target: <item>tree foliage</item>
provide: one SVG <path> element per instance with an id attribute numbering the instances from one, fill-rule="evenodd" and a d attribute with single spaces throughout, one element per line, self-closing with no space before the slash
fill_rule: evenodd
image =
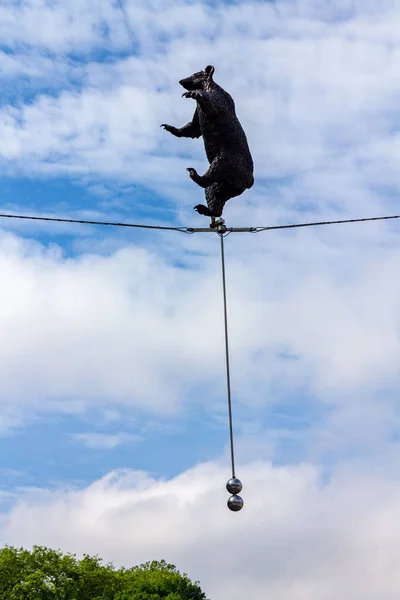
<path id="1" fill-rule="evenodd" d="M 73 555 L 35 545 L 31 551 L 20 548 L 6 546 L 0 550 L 0 600 L 207 600 L 198 582 L 192 582 L 186 574 L 181 574 L 174 566 L 163 561 L 153 561 L 127 569 L 117 569 L 111 564 L 104 564 L 100 558 L 87 555 L 80 559 Z"/>

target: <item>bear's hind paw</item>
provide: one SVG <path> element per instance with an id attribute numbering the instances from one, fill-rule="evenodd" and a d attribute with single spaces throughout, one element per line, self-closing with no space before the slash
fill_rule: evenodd
<path id="1" fill-rule="evenodd" d="M 204 205 L 199 204 L 194 207 L 194 210 L 198 212 L 200 214 L 206 216 L 212 216 L 209 208 Z"/>

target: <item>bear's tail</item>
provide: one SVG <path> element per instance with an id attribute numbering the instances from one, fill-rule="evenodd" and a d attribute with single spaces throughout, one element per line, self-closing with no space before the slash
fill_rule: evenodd
<path id="1" fill-rule="evenodd" d="M 252 175 L 248 185 L 247 184 L 247 189 L 250 189 L 254 184 L 254 176 Z"/>

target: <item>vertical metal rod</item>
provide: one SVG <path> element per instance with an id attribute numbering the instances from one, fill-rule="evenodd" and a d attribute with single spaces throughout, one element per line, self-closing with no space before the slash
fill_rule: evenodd
<path id="1" fill-rule="evenodd" d="M 232 466 L 232 478 L 235 478 L 234 442 L 233 437 L 232 405 L 231 398 L 230 368 L 229 357 L 228 329 L 227 306 L 226 284 L 225 267 L 224 241 L 224 237 L 223 233 L 219 233 L 220 237 L 221 245 L 222 280 L 223 284 L 224 319 L 225 331 L 225 343 L 226 365 L 227 388 L 228 400 L 229 425 L 230 435 L 231 462 Z"/>

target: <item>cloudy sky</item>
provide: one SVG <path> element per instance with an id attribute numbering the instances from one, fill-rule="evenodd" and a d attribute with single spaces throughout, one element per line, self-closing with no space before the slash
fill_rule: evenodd
<path id="1" fill-rule="evenodd" d="M 198 580 L 211 600 L 272 597 L 282 600 L 399 599 L 400 589 L 400 397 L 400 225 L 393 221 L 249 234 L 231 234 L 226 240 L 233 394 L 238 475 L 244 484 L 245 509 L 236 515 L 226 509 L 229 463 L 218 235 L 119 229 L 0 220 L 0 544 L 43 544 L 66 551 L 97 553 L 121 566 L 163 558 Z M 227 205 L 224 214 L 228 226 L 262 226 L 309 221 L 399 214 L 400 114 L 400 0 L 286 0 L 268 1 L 130 0 L 0 0 L 0 175 L 0 212 L 197 227 L 208 223 L 191 208 L 202 200 L 202 190 L 191 182 L 185 169 L 191 165 L 205 172 L 207 165 L 201 140 L 177 140 L 158 127 L 163 122 L 181 126 L 191 118 L 194 102 L 182 97 L 178 80 L 213 63 L 216 81 L 232 93 L 254 157 L 256 185 Z"/>

